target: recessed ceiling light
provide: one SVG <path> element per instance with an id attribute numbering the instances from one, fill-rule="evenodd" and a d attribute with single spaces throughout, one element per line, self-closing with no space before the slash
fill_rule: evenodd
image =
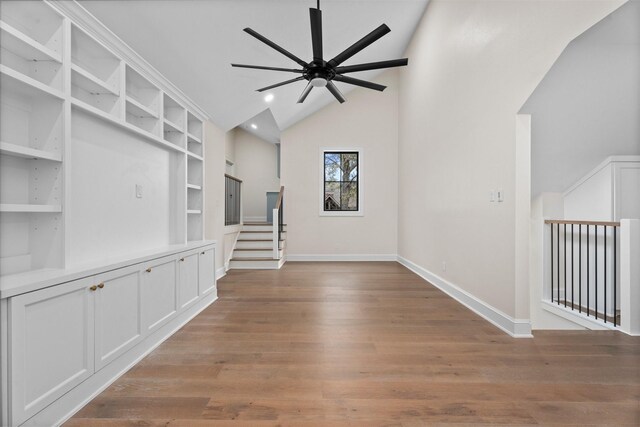
<path id="1" fill-rule="evenodd" d="M 268 103 L 269 103 L 274 100 L 274 96 L 271 92 L 264 97 L 264 101 Z"/>
<path id="2" fill-rule="evenodd" d="M 254 123 L 253 123 L 250 125 L 252 129 L 256 129 L 259 127 Z"/>

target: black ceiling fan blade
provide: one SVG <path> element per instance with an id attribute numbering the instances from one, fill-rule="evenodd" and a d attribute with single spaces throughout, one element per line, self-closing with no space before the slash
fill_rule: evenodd
<path id="1" fill-rule="evenodd" d="M 386 24 L 382 24 L 377 28 L 352 45 L 341 53 L 329 61 L 329 65 L 335 67 L 339 65 L 382 37 L 391 31 Z"/>
<path id="2" fill-rule="evenodd" d="M 296 62 L 303 67 L 306 67 L 308 64 L 299 58 L 265 37 L 250 28 L 245 28 L 244 31 L 262 42 Z"/>
<path id="3" fill-rule="evenodd" d="M 348 66 L 338 67 L 335 69 L 336 73 L 341 74 L 363 71 L 394 67 L 405 66 L 409 63 L 407 58 L 403 58 L 401 59 L 389 60 L 385 61 L 366 63 Z"/>
<path id="4" fill-rule="evenodd" d="M 311 33 L 313 53 L 314 61 L 321 62 L 323 61 L 323 55 L 322 32 L 322 13 L 320 9 L 310 8 L 310 13 Z"/>
<path id="5" fill-rule="evenodd" d="M 304 90 L 300 96 L 297 102 L 298 103 L 303 103 L 306 98 L 309 94 L 313 88 L 313 85 L 309 82 Z"/>
<path id="6" fill-rule="evenodd" d="M 386 87 L 386 86 L 378 84 L 363 80 L 357 79 L 350 77 L 339 75 L 335 75 L 333 79 L 334 80 L 349 84 L 355 85 L 379 91 L 383 91 Z"/>
<path id="7" fill-rule="evenodd" d="M 297 81 L 304 80 L 304 77 L 301 76 L 299 77 L 282 82 L 265 87 L 257 90 L 257 92 L 262 92 L 271 89 L 288 84 L 292 83 Z"/>
<path id="8" fill-rule="evenodd" d="M 340 103 L 344 103 L 346 100 L 342 94 L 332 81 L 328 81 L 326 85 L 326 87 L 334 96 Z"/>
<path id="9" fill-rule="evenodd" d="M 231 66 L 234 67 L 244 68 L 255 69 L 264 70 L 281 71 L 286 72 L 303 73 L 304 71 L 300 69 L 291 69 L 275 67 L 261 66 L 256 65 L 236 64 L 232 63 Z"/>

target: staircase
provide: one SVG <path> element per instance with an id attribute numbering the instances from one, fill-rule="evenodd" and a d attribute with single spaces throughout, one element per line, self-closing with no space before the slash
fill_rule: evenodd
<path id="1" fill-rule="evenodd" d="M 274 259 L 274 241 L 273 224 L 265 222 L 252 222 L 250 223 L 244 223 L 236 244 L 229 266 L 230 269 L 277 269 L 281 268 L 285 261 L 284 252 L 286 231 L 281 232 L 281 239 L 278 243 L 278 249 L 277 259 Z M 283 226 L 286 230 L 286 224 Z"/>

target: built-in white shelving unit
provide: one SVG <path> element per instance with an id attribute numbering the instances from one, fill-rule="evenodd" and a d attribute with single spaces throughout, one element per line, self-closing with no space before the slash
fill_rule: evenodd
<path id="1" fill-rule="evenodd" d="M 187 321 L 216 299 L 215 241 L 204 241 L 204 112 L 76 2 L 36 1 L 3 1 L 0 10 L 0 326 L 0 425 L 60 425 L 84 403 Z"/>
<path id="2" fill-rule="evenodd" d="M 159 166 L 165 167 L 165 184 L 169 189 L 169 229 L 165 231 L 167 245 L 203 240 L 203 158 L 204 154 L 203 115 L 155 71 L 142 61 L 135 61 L 115 43 L 96 36 L 86 24 L 65 13 L 65 8 L 45 1 L 3 2 L 0 12 L 0 256 L 1 277 L 74 267 L 76 252 L 96 250 L 95 258 L 110 255 L 96 245 L 81 249 L 86 240 L 78 238 L 76 208 L 92 212 L 84 202 L 87 193 L 83 187 L 83 157 L 95 166 L 95 174 L 110 172 L 99 156 L 104 154 L 104 162 L 114 161 L 113 152 L 100 153 L 112 137 L 114 147 L 119 144 L 129 163 L 135 166 L 135 155 L 141 156 L 141 168 Z M 113 187 L 94 188 L 97 202 L 101 193 L 119 191 L 134 193 L 133 183 L 117 188 L 119 176 L 112 176 Z M 148 188 L 154 184 L 144 183 L 145 174 L 130 174 L 137 185 Z M 106 140 L 93 143 L 92 134 Z M 131 141 L 131 153 L 127 149 L 124 140 Z M 145 198 L 155 197 L 155 192 L 143 194 Z M 128 170 L 120 175 L 126 178 Z"/>

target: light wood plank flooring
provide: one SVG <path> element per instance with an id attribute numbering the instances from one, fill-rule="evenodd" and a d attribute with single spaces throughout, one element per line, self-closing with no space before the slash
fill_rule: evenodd
<path id="1" fill-rule="evenodd" d="M 279 271 L 232 270 L 219 282 L 219 299 L 74 416 L 66 426 L 340 426 L 538 426 L 640 426 L 640 339 L 613 332 L 535 332 L 535 339 L 512 339 L 397 263 L 288 263 Z"/>

